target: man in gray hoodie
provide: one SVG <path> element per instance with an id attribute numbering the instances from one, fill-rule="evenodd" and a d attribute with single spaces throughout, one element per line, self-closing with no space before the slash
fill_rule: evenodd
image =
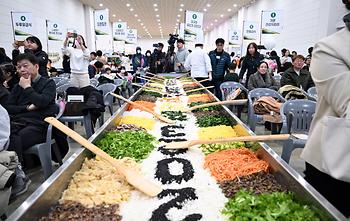
<path id="1" fill-rule="evenodd" d="M 178 39 L 177 42 L 177 49 L 178 49 L 175 55 L 174 70 L 176 72 L 186 72 L 186 68 L 185 70 L 184 65 L 186 59 L 189 54 L 188 50 L 184 47 L 185 43 L 183 39 Z"/>

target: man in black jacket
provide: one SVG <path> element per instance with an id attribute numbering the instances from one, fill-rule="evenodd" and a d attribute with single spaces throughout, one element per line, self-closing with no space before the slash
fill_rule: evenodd
<path id="1" fill-rule="evenodd" d="M 39 67 L 36 57 L 32 54 L 28 53 L 24 53 L 17 56 L 15 64 L 18 72 L 21 76 L 18 84 L 12 90 L 7 102 L 4 106 L 7 110 L 11 119 L 11 130 L 9 150 L 15 150 L 21 162 L 23 160 L 22 155 L 23 151 L 36 144 L 39 143 L 45 142 L 46 137 L 47 123 L 44 122 L 44 118 L 55 115 L 58 111 L 58 109 L 55 103 L 56 86 L 54 81 L 43 77 L 38 73 Z"/>
<path id="2" fill-rule="evenodd" d="M 293 57 L 292 62 L 293 62 L 293 66 L 285 71 L 282 75 L 281 81 L 280 82 L 282 87 L 286 85 L 291 85 L 300 88 L 305 91 L 306 91 L 311 87 L 315 86 L 315 85 L 311 77 L 311 76 L 310 72 L 304 69 L 303 69 L 305 57 L 301 55 L 296 55 L 298 56 Z"/>
<path id="3" fill-rule="evenodd" d="M 215 95 L 218 99 L 222 100 L 222 97 L 220 87 L 224 80 L 224 76 L 228 68 L 231 63 L 230 55 L 226 52 L 224 50 L 224 43 L 225 43 L 224 39 L 220 38 L 218 38 L 215 43 L 216 43 L 216 49 L 210 52 L 209 55 L 211 61 L 212 69 L 212 83 L 214 84 L 215 88 Z"/>
<path id="4" fill-rule="evenodd" d="M 159 43 L 158 42 L 158 46 L 154 51 L 151 56 L 150 67 L 150 72 L 155 74 L 158 73 L 162 73 L 164 72 L 165 56 L 166 56 L 165 52 L 162 52 L 164 45 L 165 44 Z"/>

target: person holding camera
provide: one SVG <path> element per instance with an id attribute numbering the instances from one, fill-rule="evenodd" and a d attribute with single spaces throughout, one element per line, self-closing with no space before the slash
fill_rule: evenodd
<path id="1" fill-rule="evenodd" d="M 189 54 L 188 50 L 184 47 L 185 43 L 183 39 L 178 39 L 177 42 L 177 49 L 178 49 L 175 55 L 174 71 L 177 72 L 186 72 L 186 70 L 184 66 L 186 59 Z"/>
<path id="2" fill-rule="evenodd" d="M 88 71 L 89 62 L 90 56 L 90 52 L 87 48 L 84 38 L 80 35 L 73 35 L 69 33 L 67 33 L 66 38 L 64 42 L 62 51 L 64 55 L 66 55 L 70 57 L 70 63 L 71 73 L 70 77 L 72 86 L 80 88 L 90 85 L 90 81 Z M 72 48 L 67 46 L 69 37 L 75 37 L 74 40 Z"/>
<path id="3" fill-rule="evenodd" d="M 30 36 L 24 41 L 18 41 L 16 40 L 13 44 L 14 50 L 13 48 L 12 55 L 12 59 L 14 63 L 17 57 L 20 53 L 19 48 L 20 46 L 24 46 L 25 49 L 24 52 L 33 54 L 39 62 L 39 74 L 43 77 L 44 77 L 48 78 L 47 65 L 48 61 L 48 57 L 47 53 L 42 50 L 42 46 L 41 42 L 38 38 L 34 36 Z"/>
<path id="4" fill-rule="evenodd" d="M 151 72 L 156 74 L 157 73 L 161 73 L 164 71 L 164 67 L 166 54 L 165 52 L 162 52 L 164 45 L 165 44 L 159 43 L 152 46 L 156 47 L 156 49 L 154 51 L 151 56 L 150 69 Z"/>

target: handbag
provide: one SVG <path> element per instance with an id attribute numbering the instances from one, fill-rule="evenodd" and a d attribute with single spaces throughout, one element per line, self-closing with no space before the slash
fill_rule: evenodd
<path id="1" fill-rule="evenodd" d="M 350 131 L 350 102 L 347 109 L 347 113 L 345 118 L 339 118 L 331 116 L 324 117 L 321 122 L 322 131 L 323 131 L 321 143 L 322 167 L 326 173 L 333 177 L 333 178 L 347 182 L 350 182 L 350 141 L 349 137 Z"/>

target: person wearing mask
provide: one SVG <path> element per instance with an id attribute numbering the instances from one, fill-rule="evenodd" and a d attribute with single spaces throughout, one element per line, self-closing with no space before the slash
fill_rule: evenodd
<path id="1" fill-rule="evenodd" d="M 150 72 L 154 73 L 154 74 L 158 73 L 162 73 L 164 71 L 165 59 L 166 55 L 165 52 L 162 52 L 164 45 L 165 44 L 159 43 L 158 42 L 158 46 L 154 51 L 151 56 L 150 68 Z"/>
<path id="2" fill-rule="evenodd" d="M 36 144 L 45 142 L 46 138 L 46 133 L 48 124 L 43 120 L 47 117 L 53 117 L 59 111 L 55 103 L 56 93 L 56 83 L 51 79 L 42 77 L 39 73 L 39 62 L 33 54 L 29 53 L 25 53 L 17 56 L 16 61 L 15 60 L 17 71 L 21 75 L 19 83 L 12 90 L 7 102 L 4 106 L 11 117 L 11 130 L 9 150 L 15 150 L 21 162 L 23 159 L 23 152 L 30 147 Z"/>
<path id="3" fill-rule="evenodd" d="M 67 47 L 68 38 L 70 37 L 68 32 L 65 40 L 62 51 L 63 53 L 64 54 L 70 57 L 70 61 L 71 75 L 70 74 L 71 85 L 75 87 L 81 88 L 90 85 L 90 81 L 88 71 L 90 53 L 86 46 L 84 38 L 80 35 L 77 35 L 77 37 L 74 42 L 72 47 Z"/>
<path id="4" fill-rule="evenodd" d="M 273 51 L 270 52 L 270 60 L 276 61 L 274 62 L 276 63 L 278 72 L 280 72 L 281 67 L 281 63 L 280 58 L 277 54 L 277 52 L 273 50 Z"/>
<path id="5" fill-rule="evenodd" d="M 145 61 L 145 57 L 141 52 L 141 47 L 136 47 L 136 54 L 134 54 L 131 60 L 132 60 L 133 72 L 136 73 L 142 77 L 146 76 L 145 75 L 145 73 L 144 69 L 146 66 Z M 140 79 L 142 84 L 146 83 L 144 79 Z"/>
<path id="6" fill-rule="evenodd" d="M 6 52 L 4 48 L 0 47 L 0 65 L 6 63 L 11 63 L 12 61 L 6 54 Z"/>
<path id="7" fill-rule="evenodd" d="M 145 66 L 149 68 L 150 64 L 151 56 L 151 51 L 149 50 L 147 50 L 145 54 Z"/>
<path id="8" fill-rule="evenodd" d="M 42 46 L 41 42 L 38 37 L 33 36 L 29 36 L 24 42 L 24 48 L 25 48 L 24 52 L 27 53 L 32 53 L 38 59 L 39 63 L 39 74 L 43 77 L 44 77 L 48 78 L 47 65 L 48 61 L 48 57 L 47 53 L 42 50 Z M 16 40 L 13 44 L 14 49 L 12 52 L 12 58 L 14 62 L 16 58 L 20 53 L 19 49 L 20 45 L 20 42 Z"/>
<path id="9" fill-rule="evenodd" d="M 224 77 L 224 82 L 231 81 L 235 82 L 239 82 L 239 77 L 237 73 L 236 72 L 236 68 L 237 66 L 235 62 L 233 62 L 229 65 L 228 70 L 225 76 Z"/>
<path id="10" fill-rule="evenodd" d="M 256 73 L 250 76 L 248 84 L 248 90 L 250 91 L 257 88 L 267 88 L 272 89 L 277 91 L 278 90 L 278 86 L 270 73 L 268 73 L 268 63 L 264 61 L 261 61 L 259 65 Z"/>
<path id="11" fill-rule="evenodd" d="M 208 53 L 211 61 L 212 71 L 212 82 L 215 88 L 214 89 L 215 96 L 220 100 L 222 100 L 222 96 L 220 86 L 223 82 L 224 80 L 224 76 L 231 62 L 231 61 L 230 57 L 228 53 L 224 51 L 224 43 L 225 43 L 224 39 L 220 38 L 219 38 L 215 41 L 216 47 L 216 49 Z"/>
<path id="12" fill-rule="evenodd" d="M 97 61 L 96 57 L 97 59 L 97 55 L 96 52 L 91 52 L 90 55 L 90 63 L 88 64 L 92 65 Z"/>
<path id="13" fill-rule="evenodd" d="M 346 203 L 350 196 L 349 187 L 350 189 L 350 183 L 332 176 L 328 168 L 329 160 L 326 153 L 324 155 L 322 146 L 324 141 L 327 127 L 323 121 L 329 117 L 339 120 L 346 120 L 343 118 L 348 118 L 347 113 L 349 113 L 350 91 L 349 83 L 350 79 L 350 17 L 350 13 L 344 16 L 345 27 L 333 34 L 319 41 L 314 47 L 310 69 L 313 80 L 314 79 L 318 97 L 316 108 L 308 135 L 308 139 L 300 157 L 306 161 L 305 180 L 310 184 L 344 215 L 349 218 L 350 216 L 349 204 Z M 325 147 L 341 156 L 342 152 L 335 150 L 338 144 L 334 142 L 333 146 Z M 342 160 L 337 160 L 336 163 L 339 168 L 349 171 L 348 168 L 344 168 Z M 344 149 L 343 161 L 348 161 L 349 149 Z M 343 142 L 348 143 L 346 131 L 344 129 L 343 140 L 339 140 L 339 143 Z M 350 10 L 350 0 L 342 0 L 348 10 Z M 336 138 L 338 134 L 342 132 L 333 132 Z M 332 137 L 332 131 L 328 132 Z M 330 158 L 335 156 L 331 154 Z"/>
<path id="14" fill-rule="evenodd" d="M 174 70 L 176 72 L 186 72 L 186 68 L 185 70 L 184 65 L 186 59 L 189 54 L 188 50 L 185 47 L 185 41 L 182 39 L 178 39 L 177 42 L 177 51 L 175 55 Z"/>
<path id="15" fill-rule="evenodd" d="M 15 68 L 12 63 L 8 63 L 0 66 L 0 70 L 2 73 L 1 77 L 2 79 L 1 84 L 10 92 L 11 92 L 15 85 L 19 82 L 19 78 L 16 72 Z"/>
<path id="16" fill-rule="evenodd" d="M 242 82 L 245 72 L 246 74 L 245 87 L 247 87 L 248 86 L 249 78 L 251 75 L 257 72 L 257 68 L 260 63 L 263 59 L 263 55 L 260 54 L 257 50 L 257 44 L 253 42 L 249 44 L 248 43 L 246 54 L 243 60 L 242 62 L 241 60 L 241 69 L 239 75 L 240 81 Z"/>
<path id="17" fill-rule="evenodd" d="M 107 59 L 108 58 L 104 56 L 101 50 L 97 50 L 96 52 L 97 58 L 96 56 L 96 60 L 101 62 L 105 65 L 106 65 L 108 61 Z"/>
<path id="18" fill-rule="evenodd" d="M 189 54 L 186 59 L 184 66 L 186 70 L 191 71 L 191 77 L 197 80 L 198 81 L 205 79 L 209 79 L 209 83 L 208 81 L 206 81 L 202 83 L 205 87 L 210 86 L 212 78 L 212 68 L 209 56 L 208 55 L 203 49 L 203 43 L 200 42 L 195 44 L 195 48 L 192 53 Z"/>
<path id="19" fill-rule="evenodd" d="M 301 55 L 297 55 L 297 56 L 293 58 L 292 62 L 293 66 L 285 71 L 282 75 L 281 81 L 280 82 L 282 87 L 286 85 L 291 85 L 300 88 L 305 91 L 306 91 L 311 87 L 315 86 L 315 85 L 312 79 L 310 72 L 304 69 L 303 70 L 304 62 L 305 58 Z"/>

